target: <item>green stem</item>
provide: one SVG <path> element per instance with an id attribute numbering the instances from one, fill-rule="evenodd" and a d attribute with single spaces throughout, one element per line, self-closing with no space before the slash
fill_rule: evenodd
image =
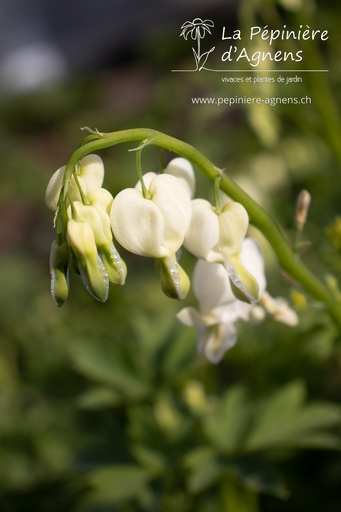
<path id="1" fill-rule="evenodd" d="M 142 168 L 141 157 L 142 153 L 142 149 L 140 149 L 136 151 L 136 166 L 139 180 L 141 184 L 143 196 L 146 199 L 150 199 L 150 194 L 146 187 L 144 182 Z"/>
<path id="2" fill-rule="evenodd" d="M 283 270 L 298 282 L 313 298 L 322 302 L 326 305 L 331 316 L 337 325 L 341 328 L 341 305 L 337 302 L 329 291 L 299 260 L 292 251 L 276 223 L 264 209 L 260 206 L 233 181 L 226 174 L 221 174 L 220 187 L 231 199 L 241 203 L 246 209 L 250 218 L 250 222 L 261 232 L 271 245 Z M 145 141 L 175 153 L 189 160 L 198 168 L 214 183 L 217 176 L 217 169 L 210 160 L 189 144 L 157 131 L 146 128 L 137 128 L 109 133 L 97 134 L 89 137 L 87 141 L 73 153 L 66 168 L 63 187 L 61 196 L 66 197 L 68 187 L 77 162 L 90 153 L 122 143 L 137 141 Z"/>
<path id="3" fill-rule="evenodd" d="M 215 178 L 214 182 L 214 186 L 215 204 L 215 212 L 219 215 L 222 211 L 221 192 L 220 186 L 221 178 L 221 174 L 220 174 Z"/>

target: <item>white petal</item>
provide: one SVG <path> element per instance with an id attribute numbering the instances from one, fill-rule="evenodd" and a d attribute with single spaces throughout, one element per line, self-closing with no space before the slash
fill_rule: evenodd
<path id="1" fill-rule="evenodd" d="M 112 234 L 110 222 L 110 214 L 111 208 L 113 201 L 113 197 L 110 192 L 103 188 L 98 188 L 93 190 L 89 193 L 87 197 L 91 204 L 97 211 L 100 216 L 103 228 L 105 235 L 109 241 L 112 241 Z"/>
<path id="2" fill-rule="evenodd" d="M 176 318 L 182 323 L 187 326 L 199 326 L 206 325 L 206 322 L 204 321 L 202 316 L 197 310 L 192 307 L 186 307 L 181 310 L 177 313 Z"/>
<path id="3" fill-rule="evenodd" d="M 234 323 L 240 320 L 248 321 L 251 311 L 254 306 L 251 304 L 236 299 L 232 302 L 231 302 L 212 311 L 219 319 L 220 323 Z"/>
<path id="4" fill-rule="evenodd" d="M 199 258 L 195 266 L 193 274 L 193 291 L 200 305 L 200 309 L 204 314 L 220 305 L 235 301 L 235 297 L 232 292 L 229 279 L 226 271 L 222 264 L 216 263 L 209 263 Z"/>
<path id="5" fill-rule="evenodd" d="M 144 199 L 139 191 L 131 187 L 120 192 L 114 199 L 110 215 L 112 229 L 117 240 L 124 248 L 137 255 L 159 258 L 167 256 L 171 253 L 164 245 L 164 222 L 163 217 L 158 207 L 150 199 Z"/>
<path id="6" fill-rule="evenodd" d="M 204 199 L 199 199 L 192 200 L 192 212 L 191 221 L 186 234 L 184 242 L 186 249 L 198 258 L 206 259 L 211 249 L 218 243 L 219 237 L 219 229 L 218 218 L 211 204 Z"/>
<path id="7" fill-rule="evenodd" d="M 163 174 L 155 177 L 151 182 L 149 188 L 149 192 L 151 195 L 151 200 L 159 209 L 163 217 L 164 223 L 164 242 L 170 252 L 175 254 L 183 243 L 184 238 L 191 218 L 191 201 L 185 189 L 175 177 L 169 175 Z"/>
<path id="8" fill-rule="evenodd" d="M 203 353 L 210 362 L 214 364 L 218 363 L 222 358 L 227 350 L 234 346 L 237 340 L 237 335 L 233 324 L 224 324 L 220 323 L 213 326 L 200 328 L 199 333 L 198 348 L 199 352 Z"/>
<path id="9" fill-rule="evenodd" d="M 58 201 L 60 194 L 63 178 L 66 167 L 67 166 L 63 166 L 56 171 L 55 172 L 50 179 L 46 189 L 45 196 L 45 200 L 48 207 L 50 209 L 53 211 L 56 211 Z"/>
<path id="10" fill-rule="evenodd" d="M 45 194 L 45 198 L 47 206 L 53 211 L 56 211 L 63 181 L 66 166 L 63 166 L 56 171 L 52 176 L 47 186 Z M 68 196 L 72 201 L 76 201 L 81 199 L 79 189 L 73 177 L 72 176 L 70 183 L 68 191 Z M 85 184 L 82 178 L 78 178 L 78 183 L 84 193 L 85 193 Z"/>
<path id="11" fill-rule="evenodd" d="M 290 307 L 288 303 L 284 298 L 280 297 L 275 298 L 266 292 L 265 291 L 261 297 L 261 302 L 262 304 L 269 314 L 271 314 L 276 321 L 286 324 L 290 326 L 296 326 L 298 323 L 298 316 L 296 312 Z"/>
<path id="12" fill-rule="evenodd" d="M 150 184 L 153 179 L 157 176 L 157 173 L 153 172 L 148 172 L 144 174 L 143 175 L 143 181 L 146 188 L 149 189 Z M 134 188 L 142 193 L 142 186 L 140 181 L 138 181 Z"/>
<path id="13" fill-rule="evenodd" d="M 224 255 L 223 256 L 228 259 L 232 255 L 238 255 L 241 250 L 242 243 L 245 237 L 249 222 L 248 214 L 245 209 L 240 203 L 234 202 L 230 202 L 224 206 L 222 213 L 218 215 L 219 227 L 219 241 L 217 246 L 212 250 Z"/>
<path id="14" fill-rule="evenodd" d="M 89 224 L 93 232 L 95 239 L 96 245 L 99 247 L 105 245 L 107 245 L 109 241 L 104 231 L 102 222 L 101 217 L 98 211 L 95 207 L 86 205 L 78 201 L 74 201 L 73 206 L 76 210 L 80 220 L 82 220 Z M 69 206 L 68 212 L 69 216 L 72 211 Z"/>
<path id="15" fill-rule="evenodd" d="M 195 177 L 193 167 L 191 163 L 187 159 L 180 157 L 178 157 L 171 160 L 168 164 L 164 171 L 166 173 L 174 176 L 179 179 L 186 189 L 191 198 L 194 196 L 195 188 Z"/>
<path id="16" fill-rule="evenodd" d="M 67 222 L 67 234 L 69 242 L 77 257 L 85 257 L 83 258 L 97 257 L 97 249 L 93 232 L 90 226 L 87 222 L 81 221 L 77 221 L 72 219 Z"/>
<path id="17" fill-rule="evenodd" d="M 107 189 L 103 188 L 96 188 L 87 193 L 87 197 L 91 204 L 93 206 L 97 209 L 100 208 L 104 209 L 109 216 L 113 200 L 113 196 Z"/>
<path id="18" fill-rule="evenodd" d="M 226 259 L 224 265 L 233 284 L 233 291 L 239 299 L 252 303 L 259 298 L 260 294 L 266 289 L 266 280 L 264 272 L 264 264 L 261 252 L 257 243 L 251 239 L 245 239 L 242 245 L 240 255 L 232 255 Z"/>
<path id="19" fill-rule="evenodd" d="M 98 155 L 90 154 L 83 158 L 79 163 L 77 170 L 77 175 L 83 179 L 85 183 L 87 193 L 96 188 L 101 188 L 104 178 L 104 167 L 102 159 Z"/>
<path id="20" fill-rule="evenodd" d="M 242 263 L 245 267 L 256 280 L 258 284 L 259 288 L 259 294 L 262 294 L 266 288 L 266 279 L 264 271 L 264 262 L 262 254 L 260 247 L 256 241 L 250 238 L 245 238 L 244 242 L 243 242 L 241 251 L 240 256 Z"/>
<path id="21" fill-rule="evenodd" d="M 224 266 L 227 272 L 231 282 L 231 286 L 234 293 L 237 299 L 244 301 L 248 303 L 254 303 L 259 297 L 259 287 L 257 281 L 243 265 L 239 257 L 237 256 L 232 256 L 230 259 L 225 261 Z"/>

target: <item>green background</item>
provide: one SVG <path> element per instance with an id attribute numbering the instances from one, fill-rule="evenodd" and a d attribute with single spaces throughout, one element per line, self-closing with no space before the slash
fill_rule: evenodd
<path id="1" fill-rule="evenodd" d="M 299 312 L 300 322 L 295 329 L 267 319 L 259 325 L 238 324 L 238 343 L 218 366 L 212 366 L 196 354 L 196 332 L 177 323 L 174 315 L 183 305 L 162 296 L 155 262 L 121 252 L 129 268 L 125 287 L 112 287 L 108 303 L 100 304 L 87 294 L 76 274 L 72 275 L 69 302 L 57 310 L 50 295 L 48 259 L 54 234 L 53 219 L 44 202 L 44 192 L 51 174 L 66 162 L 85 136 L 79 129 L 85 125 L 106 132 L 142 126 L 159 130 L 191 143 L 245 188 L 279 223 L 289 243 L 293 243 L 296 195 L 304 188 L 310 191 L 312 202 L 303 237 L 302 261 L 340 297 L 341 252 L 340 203 L 341 167 L 340 135 L 341 15 L 338 2 L 270 1 L 241 2 L 233 9 L 203 11 L 219 27 L 221 12 L 234 27 L 243 29 L 256 24 L 274 26 L 305 24 L 328 29 L 331 38 L 323 44 L 306 43 L 302 69 L 327 67 L 329 74 L 301 73 L 302 84 L 225 84 L 215 72 L 171 73 L 171 69 L 186 69 L 194 65 L 191 42 L 178 37 L 183 19 L 169 22 L 166 29 L 153 25 L 128 58 L 76 74 L 50 87 L 0 101 L 1 188 L 0 199 L 0 507 L 3 512 L 18 512 L 26 508 L 38 512 L 155 512 L 257 512 L 335 511 L 341 508 L 340 480 L 341 370 L 340 336 L 323 309 L 281 274 L 270 247 L 253 231 L 263 245 L 269 293 L 287 297 Z M 114 194 L 136 182 L 134 157 L 126 144 L 100 153 L 106 165 L 105 186 Z M 234 107 L 191 104 L 191 97 L 256 96 L 311 96 L 312 105 L 293 105 Z M 143 154 L 143 171 L 159 171 L 159 150 L 148 147 Z M 197 173 L 197 194 L 212 199 L 211 185 Z M 222 44 L 218 28 L 201 44 Z M 190 274 L 194 259 L 185 252 L 181 260 Z M 186 20 L 202 15 L 195 8 Z M 191 293 L 186 304 L 196 304 Z M 173 155 L 163 154 L 165 163 Z"/>

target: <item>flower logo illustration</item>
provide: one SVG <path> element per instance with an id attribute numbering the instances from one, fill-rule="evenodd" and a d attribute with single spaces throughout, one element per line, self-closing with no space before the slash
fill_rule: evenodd
<path id="1" fill-rule="evenodd" d="M 213 20 L 203 20 L 200 18 L 196 18 L 192 21 L 187 21 L 181 26 L 181 30 L 180 37 L 184 37 L 187 42 L 189 36 L 192 40 L 197 42 L 197 48 L 192 48 L 195 60 L 196 67 L 195 71 L 204 69 L 204 67 L 209 55 L 215 48 L 214 46 L 208 51 L 201 54 L 201 39 L 203 39 L 207 33 L 211 34 L 210 28 L 214 26 Z"/>

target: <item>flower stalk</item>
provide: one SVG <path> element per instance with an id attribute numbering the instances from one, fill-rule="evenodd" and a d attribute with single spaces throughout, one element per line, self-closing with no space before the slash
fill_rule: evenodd
<path id="1" fill-rule="evenodd" d="M 228 195 L 231 199 L 240 203 L 245 207 L 251 222 L 264 236 L 270 244 L 277 257 L 279 263 L 283 270 L 302 286 L 311 297 L 325 304 L 326 308 L 336 324 L 341 328 L 341 304 L 337 302 L 326 286 L 315 277 L 302 263 L 296 256 L 290 247 L 275 220 L 230 178 L 221 171 L 219 183 L 220 189 Z M 119 144 L 137 141 L 143 141 L 143 145 L 152 144 L 177 154 L 187 159 L 206 175 L 212 182 L 216 181 L 218 169 L 210 160 L 195 148 L 189 144 L 158 131 L 146 128 L 137 128 L 108 133 L 101 133 L 97 131 L 91 131 L 91 135 L 85 138 L 82 144 L 72 155 L 66 167 L 60 196 L 59 205 L 61 207 L 67 196 L 72 177 L 79 161 L 89 154 L 105 148 L 111 147 Z M 62 214 L 62 210 L 57 212 L 56 226 L 58 232 L 58 216 Z"/>

